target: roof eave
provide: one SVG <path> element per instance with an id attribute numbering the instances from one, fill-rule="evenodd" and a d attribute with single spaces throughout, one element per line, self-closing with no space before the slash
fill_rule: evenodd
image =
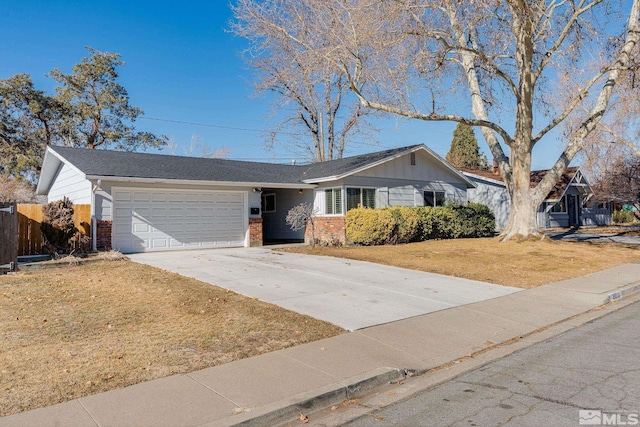
<path id="1" fill-rule="evenodd" d="M 271 188 L 294 189 L 314 189 L 316 185 L 304 183 L 305 182 L 295 183 L 283 183 L 261 182 L 226 181 L 192 180 L 179 179 L 157 178 L 128 177 L 112 176 L 88 175 L 87 179 L 94 181 L 100 180 L 105 181 L 118 182 L 168 184 L 183 184 L 190 185 L 213 186 L 248 187 Z"/>
<path id="2" fill-rule="evenodd" d="M 506 185 L 504 181 L 492 179 L 484 176 L 475 174 L 468 172 L 462 172 L 464 176 L 467 176 L 475 178 L 479 180 L 481 180 L 500 185 L 506 187 Z"/>
<path id="3" fill-rule="evenodd" d="M 438 160 L 452 172 L 461 178 L 468 188 L 476 188 L 476 185 L 471 181 L 461 172 L 455 168 L 426 146 L 427 145 L 422 144 L 417 146 L 416 146 L 368 164 L 359 168 L 354 169 L 350 171 L 340 175 L 329 176 L 312 179 L 303 180 L 304 183 L 323 183 L 343 179 L 347 177 L 364 171 L 378 166 L 416 151 L 423 150 Z"/>
<path id="4" fill-rule="evenodd" d="M 86 174 L 59 154 L 51 147 L 48 146 L 46 150 L 36 189 L 36 195 L 46 195 L 49 191 L 54 179 L 60 168 L 64 164 L 72 168 L 77 174 L 86 179 Z"/>

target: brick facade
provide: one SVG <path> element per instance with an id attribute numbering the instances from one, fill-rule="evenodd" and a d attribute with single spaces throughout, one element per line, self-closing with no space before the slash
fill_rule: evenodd
<path id="1" fill-rule="evenodd" d="M 346 224 L 344 216 L 322 216 L 314 218 L 315 230 L 315 238 L 317 243 L 334 244 L 338 243 L 344 245 L 346 241 Z M 312 235 L 311 225 L 307 225 L 305 232 L 305 243 L 311 243 Z"/>
<path id="2" fill-rule="evenodd" d="M 259 246 L 263 246 L 263 222 L 262 218 L 249 218 L 249 242 L 250 240 L 249 246 L 252 247 Z"/>
<path id="3" fill-rule="evenodd" d="M 112 221 L 98 220 L 96 223 L 96 246 L 98 250 L 111 250 L 112 234 Z"/>

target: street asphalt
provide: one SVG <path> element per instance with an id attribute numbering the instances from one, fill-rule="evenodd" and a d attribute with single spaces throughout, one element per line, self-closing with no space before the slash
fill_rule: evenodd
<path id="1" fill-rule="evenodd" d="M 273 251 L 267 248 L 235 248 L 224 249 L 144 253 L 128 255 L 132 260 L 168 270 L 274 304 L 290 310 L 332 323 L 350 331 L 378 325 L 493 298 L 521 291 L 521 289 L 459 278 L 359 261 L 328 257 Z"/>
<path id="2" fill-rule="evenodd" d="M 597 425 L 637 425 L 640 419 L 640 303 L 636 302 L 615 312 L 481 367 L 409 399 L 362 416 L 345 425 L 349 427 L 420 426 L 452 427 L 457 426 L 512 426 L 517 427 L 560 426 L 575 426 L 590 421 Z"/>

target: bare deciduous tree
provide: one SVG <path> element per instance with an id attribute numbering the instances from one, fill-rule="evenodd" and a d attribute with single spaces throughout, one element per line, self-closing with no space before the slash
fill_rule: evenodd
<path id="1" fill-rule="evenodd" d="M 287 33 L 281 30 L 283 26 L 293 33 L 298 32 L 302 35 L 312 30 L 314 23 L 314 1 L 238 0 L 233 9 L 235 20 L 232 27 L 234 33 L 248 39 L 252 45 L 245 55 L 246 60 L 259 76 L 253 87 L 260 93 L 271 92 L 277 94 L 274 111 L 283 112 L 285 117 L 268 135 L 267 144 L 272 150 L 282 138 L 291 151 L 319 162 L 341 158 L 347 145 L 356 143 L 350 138 L 355 135 L 366 136 L 374 129 L 366 122 L 366 115 L 371 114 L 372 110 L 364 109 L 349 89 L 350 84 L 343 69 L 337 65 L 309 52 Z"/>
<path id="2" fill-rule="evenodd" d="M 202 142 L 202 138 L 196 134 L 192 134 L 189 147 L 180 149 L 180 144 L 177 143 L 173 137 L 168 137 L 166 145 L 171 155 L 183 155 L 192 157 L 213 158 L 223 158 L 229 155 L 231 151 L 227 146 L 214 151 L 205 143 Z"/>
<path id="3" fill-rule="evenodd" d="M 311 225 L 311 243 L 312 247 L 315 247 L 315 225 L 314 220 L 315 212 L 312 204 L 308 203 L 302 203 L 295 206 L 289 210 L 285 219 L 286 223 L 290 226 L 293 231 L 303 230 L 307 225 Z"/>
<path id="4" fill-rule="evenodd" d="M 570 0 L 566 1 L 546 0 L 417 0 L 389 1 L 349 0 L 304 0 L 308 6 L 299 13 L 313 13 L 306 21 L 311 26 L 302 30 L 291 23 L 271 26 L 272 31 L 295 42 L 318 58 L 341 67 L 364 107 L 424 121 L 453 121 L 479 127 L 504 178 L 511 200 L 510 218 L 501 238 L 508 239 L 516 235 L 539 235 L 536 210 L 573 159 L 590 141 L 589 136 L 600 124 L 611 103 L 622 97 L 620 92 L 613 92 L 617 84 L 637 67 L 640 36 L 640 1 Z M 541 141 L 554 138 L 566 121 L 571 123 L 562 139 L 562 153 L 537 187 L 531 188 L 530 174 L 533 150 Z M 507 146 L 511 159 L 504 152 Z"/>
<path id="5" fill-rule="evenodd" d="M 38 198 L 35 194 L 34 189 L 27 184 L 0 172 L 0 202 L 34 203 L 37 202 Z"/>

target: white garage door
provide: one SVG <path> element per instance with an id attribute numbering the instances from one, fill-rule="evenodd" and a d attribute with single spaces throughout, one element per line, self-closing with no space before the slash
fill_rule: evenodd
<path id="1" fill-rule="evenodd" d="M 245 193 L 239 192 L 156 190 L 144 189 L 121 189 L 113 189 L 113 247 L 123 253 L 170 250 L 192 248 L 236 247 L 244 245 L 246 229 Z"/>

